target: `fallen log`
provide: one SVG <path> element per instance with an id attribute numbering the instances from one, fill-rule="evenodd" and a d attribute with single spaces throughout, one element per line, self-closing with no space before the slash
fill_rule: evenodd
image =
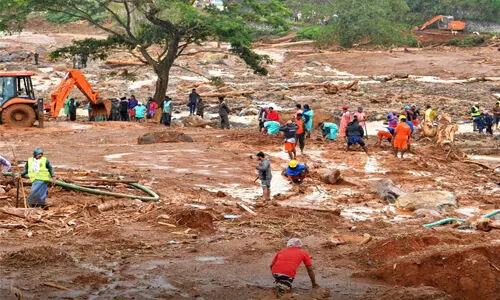
<path id="1" fill-rule="evenodd" d="M 274 44 L 262 44 L 255 47 L 253 48 L 277 48 L 295 46 L 306 45 L 310 45 L 316 43 L 313 41 L 308 40 L 306 41 L 290 42 Z"/>
<path id="2" fill-rule="evenodd" d="M 129 60 L 111 59 L 107 59 L 105 62 L 105 64 L 110 65 L 115 67 L 124 66 L 140 66 L 144 65 L 144 63 L 138 60 Z"/>
<path id="3" fill-rule="evenodd" d="M 47 282 L 43 283 L 43 285 L 55 288 L 60 290 L 69 291 L 70 291 L 70 289 L 65 287 L 52 282 Z"/>
<path id="4" fill-rule="evenodd" d="M 474 164 L 475 164 L 480 166 L 486 169 L 491 169 L 491 167 L 485 164 L 478 162 L 469 160 L 465 160 L 461 162 L 465 163 Z"/>
<path id="5" fill-rule="evenodd" d="M 253 91 L 234 91 L 232 92 L 222 92 L 206 93 L 199 95 L 202 97 L 216 97 L 214 98 L 223 97 L 235 97 L 239 96 L 250 95 L 256 93 Z"/>
<path id="6" fill-rule="evenodd" d="M 0 228 L 11 229 L 27 229 L 28 227 L 26 225 L 22 224 L 0 224 Z"/>

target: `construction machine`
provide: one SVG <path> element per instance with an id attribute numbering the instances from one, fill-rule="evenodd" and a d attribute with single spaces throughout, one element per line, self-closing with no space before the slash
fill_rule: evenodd
<path id="1" fill-rule="evenodd" d="M 87 98 L 92 106 L 92 117 L 102 116 L 106 119 L 109 115 L 111 107 L 110 101 L 104 101 L 99 98 L 99 92 L 94 91 L 82 72 L 71 68 L 51 95 L 50 106 L 50 116 L 55 118 L 59 116 L 61 110 L 64 106 L 64 104 L 72 89 L 75 85 Z"/>
<path id="2" fill-rule="evenodd" d="M 0 72 L 0 119 L 1 123 L 15 127 L 31 127 L 38 117 L 37 114 L 37 102 L 35 98 L 31 77 L 35 74 L 32 72 Z"/>
<path id="3" fill-rule="evenodd" d="M 453 16 L 449 16 L 439 15 L 433 18 L 422 25 L 419 29 L 420 31 L 424 30 L 433 23 L 438 22 L 438 28 L 441 30 L 462 31 L 466 29 L 466 23 L 461 21 L 455 21 Z"/>
<path id="4" fill-rule="evenodd" d="M 37 109 L 37 101 L 35 95 L 31 78 L 35 73 L 23 71 L 19 72 L 0 72 L 0 122 L 11 127 L 31 127 L 38 118 Z M 64 107 L 65 102 L 75 84 L 79 89 L 88 99 L 92 108 L 92 112 L 93 116 L 102 116 L 106 118 L 109 114 L 111 106 L 109 101 L 102 101 L 99 97 L 98 92 L 92 90 L 91 86 L 83 74 L 78 70 L 71 69 L 61 81 L 54 92 L 52 93 L 50 102 L 44 104 L 44 109 L 48 112 L 50 117 L 58 117 L 61 109 Z"/>

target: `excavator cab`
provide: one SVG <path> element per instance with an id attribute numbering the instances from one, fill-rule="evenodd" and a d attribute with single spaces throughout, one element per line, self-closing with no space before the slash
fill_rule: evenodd
<path id="1" fill-rule="evenodd" d="M 445 30 L 449 29 L 451 23 L 452 25 L 454 21 L 454 17 L 452 16 L 443 16 L 439 22 L 438 23 L 438 28 L 441 30 Z"/>
<path id="2" fill-rule="evenodd" d="M 31 78 L 35 73 L 32 72 L 0 72 L 0 122 L 13 127 L 31 127 L 37 118 L 36 109 L 36 101 Z"/>

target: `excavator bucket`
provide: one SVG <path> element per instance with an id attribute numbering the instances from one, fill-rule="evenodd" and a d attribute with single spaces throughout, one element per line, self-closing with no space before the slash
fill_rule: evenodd
<path id="1" fill-rule="evenodd" d="M 97 103 L 93 104 L 91 104 L 92 109 L 90 117 L 92 117 L 95 119 L 102 119 L 107 120 L 110 114 L 111 110 L 111 101 L 107 99 L 98 99 Z"/>

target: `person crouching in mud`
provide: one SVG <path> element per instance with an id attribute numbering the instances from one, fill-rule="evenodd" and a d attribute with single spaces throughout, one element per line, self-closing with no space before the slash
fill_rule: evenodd
<path id="1" fill-rule="evenodd" d="M 270 266 L 272 274 L 275 280 L 277 293 L 278 297 L 281 296 L 292 289 L 292 283 L 296 275 L 296 272 L 302 261 L 306 267 L 313 288 L 319 287 L 316 281 L 312 265 L 312 261 L 308 253 L 302 249 L 303 244 L 299 238 L 291 238 L 287 243 L 287 247 L 276 254 Z"/>

